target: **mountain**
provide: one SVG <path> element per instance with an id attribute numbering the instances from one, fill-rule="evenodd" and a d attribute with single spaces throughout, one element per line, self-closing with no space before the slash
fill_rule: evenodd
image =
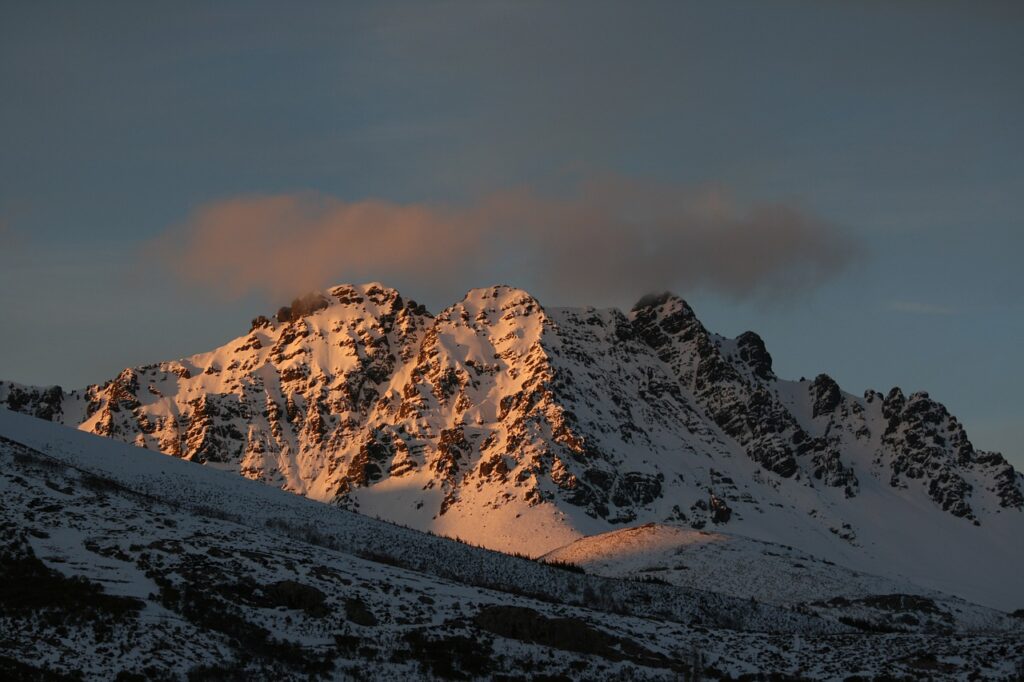
<path id="1" fill-rule="evenodd" d="M 1024 619 L 943 596 L 891 593 L 782 606 L 655 581 L 620 580 L 486 550 L 324 505 L 240 477 L 0 409 L 0 675 L 5 679 L 169 680 L 320 679 L 517 679 L 527 675 L 540 679 L 721 680 L 786 679 L 1011 679 L 1024 669 Z M 664 548 L 676 542 L 657 529 L 642 528 L 626 534 L 655 534 Z M 670 533 L 704 533 L 675 527 Z"/>
<path id="2" fill-rule="evenodd" d="M 684 300 L 669 294 L 643 297 L 632 309 L 547 308 L 523 290 L 500 286 L 474 290 L 436 316 L 387 286 L 340 286 L 298 299 L 271 317 L 257 316 L 248 333 L 207 354 L 125 370 L 106 383 L 72 391 L 0 383 L 0 400 L 12 409 L 221 469 L 372 516 L 503 550 L 538 556 L 593 535 L 652 522 L 791 546 L 820 560 L 1010 610 L 1024 606 L 1024 587 L 1016 577 L 1024 568 L 1024 480 L 1001 455 L 974 449 L 961 424 L 925 392 L 846 394 L 827 374 L 795 382 L 776 377 L 766 345 L 751 331 L 730 340 L 707 330 Z"/>

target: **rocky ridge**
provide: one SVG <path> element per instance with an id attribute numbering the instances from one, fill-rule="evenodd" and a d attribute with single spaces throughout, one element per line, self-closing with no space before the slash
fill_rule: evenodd
<path id="1" fill-rule="evenodd" d="M 0 405 L 182 458 L 229 470 L 316 499 L 503 549 L 540 554 L 584 536 L 627 524 L 666 522 L 698 529 L 713 526 L 778 541 L 815 535 L 815 550 L 842 552 L 879 542 L 864 490 L 873 503 L 924 506 L 928 522 L 953 526 L 1021 523 L 1022 477 L 999 454 L 975 450 L 960 423 L 926 393 L 847 394 L 825 373 L 812 380 L 789 381 L 776 377 L 765 342 L 751 331 L 731 339 L 708 332 L 685 301 L 668 293 L 643 297 L 631 311 L 545 307 L 525 291 L 503 286 L 475 290 L 434 317 L 423 306 L 380 284 L 339 286 L 298 299 L 271 317 L 256 317 L 248 333 L 207 354 L 125 370 L 108 382 L 69 392 L 0 382 Z"/>

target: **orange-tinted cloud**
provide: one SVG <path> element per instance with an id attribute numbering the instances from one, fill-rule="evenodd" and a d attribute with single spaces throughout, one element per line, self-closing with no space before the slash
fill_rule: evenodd
<path id="1" fill-rule="evenodd" d="M 260 290 L 280 299 L 339 282 L 373 280 L 421 283 L 419 296 L 442 295 L 449 298 L 471 287 L 505 281 L 528 288 L 548 300 L 602 303 L 666 287 L 684 292 L 700 287 L 740 297 L 758 293 L 779 294 L 814 286 L 846 266 L 857 250 L 828 224 L 794 206 L 779 204 L 742 208 L 723 193 L 711 190 L 691 191 L 669 186 L 650 186 L 615 179 L 585 184 L 571 197 L 550 198 L 525 190 L 495 193 L 467 206 L 399 204 L 373 200 L 350 202 L 313 193 L 239 197 L 211 203 L 196 210 L 183 225 L 170 229 L 150 246 L 149 253 L 183 279 L 232 297 Z"/>
<path id="2" fill-rule="evenodd" d="M 467 228 L 464 216 L 436 208 L 414 205 L 405 206 L 376 201 L 346 202 L 315 194 L 286 195 L 242 197 L 212 203 L 199 208 L 183 226 L 167 231 L 148 250 L 185 281 L 207 286 L 231 298 L 259 289 L 279 297 L 321 287 L 337 279 L 356 280 L 380 278 L 397 271 L 427 275 L 435 265 L 449 265 L 473 251 L 475 234 Z"/>

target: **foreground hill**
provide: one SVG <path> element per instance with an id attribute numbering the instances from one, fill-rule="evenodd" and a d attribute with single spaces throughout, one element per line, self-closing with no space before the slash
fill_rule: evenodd
<path id="1" fill-rule="evenodd" d="M 454 679 L 527 675 L 598 679 L 736 679 L 755 673 L 776 673 L 782 678 L 878 677 L 1011 679 L 1024 665 L 1021 621 L 981 607 L 893 594 L 870 605 L 885 612 L 889 628 L 860 617 L 862 605 L 786 608 L 670 585 L 603 578 L 497 553 L 406 529 L 298 497 L 227 474 L 0 410 L 0 597 L 0 672 L 8 679 L 139 679 L 248 679 L 272 676 L 276 679 Z"/>
<path id="2" fill-rule="evenodd" d="M 547 309 L 525 291 L 504 287 L 477 289 L 436 316 L 386 286 L 341 286 L 297 300 L 271 318 L 257 317 L 248 333 L 211 352 L 125 371 L 104 384 L 71 391 L 0 384 L 0 398 L 9 408 L 221 469 L 359 512 L 499 549 L 538 556 L 588 536 L 652 522 L 788 545 L 824 561 L 1010 610 L 1024 607 L 1023 479 L 999 454 L 975 450 L 960 423 L 926 393 L 846 394 L 826 375 L 796 382 L 778 378 L 762 339 L 750 331 L 730 340 L 707 331 L 684 301 L 669 294 L 642 298 L 632 310 Z"/>

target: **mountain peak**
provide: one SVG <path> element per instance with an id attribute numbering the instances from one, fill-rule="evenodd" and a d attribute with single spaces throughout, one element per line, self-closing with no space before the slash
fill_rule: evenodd
<path id="1" fill-rule="evenodd" d="M 344 304 L 348 298 L 361 296 L 372 298 L 376 301 L 401 299 L 400 291 L 376 281 L 359 284 L 343 283 L 329 288 L 326 292 Z"/>
<path id="2" fill-rule="evenodd" d="M 438 316 L 439 320 L 461 319 L 465 321 L 473 320 L 478 323 L 483 322 L 492 325 L 501 320 L 509 321 L 518 318 L 545 316 L 545 311 L 539 300 L 525 290 L 507 285 L 493 285 L 493 286 L 470 289 L 460 301 L 450 306 Z"/>
<path id="3" fill-rule="evenodd" d="M 632 308 L 631 312 L 638 312 L 647 309 L 665 309 L 666 311 L 682 309 L 689 311 L 692 315 L 692 309 L 684 299 L 674 293 L 667 291 L 661 292 L 654 292 L 643 295 Z"/>
<path id="4" fill-rule="evenodd" d="M 469 302 L 474 303 L 487 302 L 487 305 L 502 307 L 511 303 L 515 304 L 521 302 L 531 301 L 536 305 L 540 305 L 539 300 L 526 290 L 506 284 L 498 284 L 490 286 L 470 289 L 465 295 L 461 302 Z"/>
<path id="5" fill-rule="evenodd" d="M 361 284 L 339 284 L 324 290 L 314 290 L 295 298 L 287 305 L 281 306 L 271 318 L 261 314 L 253 319 L 250 332 L 262 328 L 272 327 L 274 322 L 281 324 L 288 324 L 313 315 L 325 309 L 341 306 L 365 305 L 367 301 L 379 309 L 395 312 L 404 307 L 409 309 L 420 315 L 431 316 L 426 307 L 411 299 L 405 301 L 398 290 L 384 285 L 379 282 L 369 282 Z"/>

